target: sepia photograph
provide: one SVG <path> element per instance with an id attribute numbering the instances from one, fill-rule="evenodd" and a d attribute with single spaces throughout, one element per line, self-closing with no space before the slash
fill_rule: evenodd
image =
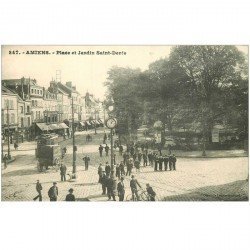
<path id="1" fill-rule="evenodd" d="M 248 63 L 249 46 L 243 45 L 195 45 L 89 46 L 2 45 L 1 106 L 1 169 L 2 201 L 20 201 L 43 202 L 56 201 L 147 202 L 192 201 L 249 201 L 248 130 Z"/>

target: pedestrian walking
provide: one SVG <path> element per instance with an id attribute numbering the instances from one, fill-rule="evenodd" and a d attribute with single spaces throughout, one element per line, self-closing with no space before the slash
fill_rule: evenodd
<path id="1" fill-rule="evenodd" d="M 62 164 L 61 165 L 60 169 L 61 181 L 66 181 L 66 173 L 67 169 L 66 165 Z"/>
<path id="2" fill-rule="evenodd" d="M 120 165 L 117 164 L 116 167 L 116 176 L 120 181 L 121 174 L 121 170 Z"/>
<path id="3" fill-rule="evenodd" d="M 108 134 L 104 133 L 103 142 L 103 144 L 106 144 L 107 139 L 107 135 Z"/>
<path id="4" fill-rule="evenodd" d="M 140 163 L 138 159 L 137 158 L 134 162 L 134 165 L 136 169 L 136 172 L 140 172 Z"/>
<path id="5" fill-rule="evenodd" d="M 18 150 L 18 143 L 16 141 L 14 144 L 14 149 L 17 150 Z"/>
<path id="6" fill-rule="evenodd" d="M 106 163 L 105 170 L 106 176 L 109 176 L 111 172 L 111 168 L 109 164 L 108 163 L 107 161 Z"/>
<path id="7" fill-rule="evenodd" d="M 42 195 L 41 190 L 42 192 L 42 186 L 40 182 L 39 181 L 38 179 L 36 185 L 36 190 L 38 193 L 38 195 L 32 200 L 36 201 L 39 197 L 39 201 L 42 201 Z"/>
<path id="8" fill-rule="evenodd" d="M 116 181 L 114 177 L 115 176 L 110 176 L 112 177 L 108 178 L 107 183 L 107 188 L 108 200 L 111 200 L 112 197 L 113 201 L 116 201 L 115 194 L 116 194 L 117 186 Z"/>
<path id="9" fill-rule="evenodd" d="M 106 156 L 110 155 L 109 154 L 109 146 L 106 144 L 105 148 Z"/>
<path id="10" fill-rule="evenodd" d="M 103 171 L 102 164 L 100 163 L 98 168 L 98 172 L 99 178 L 98 183 L 101 183 L 101 179 Z"/>
<path id="11" fill-rule="evenodd" d="M 101 179 L 102 191 L 102 195 L 105 195 L 106 194 L 107 186 L 107 181 L 108 177 L 106 175 L 104 170 L 102 173 Z"/>
<path id="12" fill-rule="evenodd" d="M 83 159 L 85 167 L 85 171 L 87 171 L 89 167 L 90 158 L 87 154 L 87 156 L 83 157 Z"/>
<path id="13" fill-rule="evenodd" d="M 66 195 L 66 197 L 65 201 L 75 201 L 75 197 L 73 193 L 73 191 L 74 191 L 71 187 L 68 192 L 70 193 Z"/>
<path id="14" fill-rule="evenodd" d="M 100 157 L 102 157 L 103 149 L 104 148 L 101 144 L 99 147 L 99 153 Z"/>
<path id="15" fill-rule="evenodd" d="M 153 156 L 152 152 L 149 152 L 148 155 L 148 160 L 151 167 L 153 167 Z"/>
<path id="16" fill-rule="evenodd" d="M 138 193 L 138 191 L 137 186 L 141 188 L 141 186 L 133 174 L 131 177 L 132 178 L 130 182 L 130 186 L 132 194 L 132 198 L 134 202 L 135 200 L 135 195 L 138 202 L 140 199 Z"/>
<path id="17" fill-rule="evenodd" d="M 123 146 L 121 145 L 119 145 L 119 152 L 120 156 L 122 156 L 123 150 Z"/>
<path id="18" fill-rule="evenodd" d="M 145 168 L 148 164 L 147 158 L 148 158 L 145 152 L 144 152 L 142 156 L 143 160 L 143 165 Z"/>
<path id="19" fill-rule="evenodd" d="M 8 155 L 6 153 L 5 156 L 3 158 L 4 165 L 4 169 L 8 168 L 7 167 Z"/>
<path id="20" fill-rule="evenodd" d="M 125 175 L 125 167 L 123 161 L 120 162 L 120 167 L 121 175 Z"/>
<path id="21" fill-rule="evenodd" d="M 130 155 L 133 156 L 135 152 L 135 148 L 132 146 L 130 149 Z"/>
<path id="22" fill-rule="evenodd" d="M 49 189 L 48 194 L 48 195 L 50 199 L 50 201 L 57 201 L 58 194 L 58 190 L 57 183 L 55 182 L 53 182 L 53 186 Z"/>
<path id="23" fill-rule="evenodd" d="M 119 199 L 119 201 L 124 201 L 125 191 L 124 181 L 124 177 L 121 177 L 121 179 L 117 186 L 118 195 Z"/>
<path id="24" fill-rule="evenodd" d="M 149 196 L 149 200 L 151 201 L 155 201 L 156 194 L 152 187 L 151 188 L 150 184 L 146 184 L 146 190 Z"/>
<path id="25" fill-rule="evenodd" d="M 141 164 L 142 154 L 140 151 L 138 154 L 138 159 Z"/>
<path id="26" fill-rule="evenodd" d="M 127 163 L 127 169 L 126 176 L 130 176 L 132 171 L 133 166 L 133 162 L 130 160 L 128 160 Z"/>

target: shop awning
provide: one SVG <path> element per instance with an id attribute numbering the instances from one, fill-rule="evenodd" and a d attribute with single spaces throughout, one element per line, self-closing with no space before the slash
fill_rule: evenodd
<path id="1" fill-rule="evenodd" d="M 82 121 L 80 122 L 81 126 L 85 127 L 83 126 L 85 126 L 85 122 Z"/>
<path id="2" fill-rule="evenodd" d="M 100 119 L 98 120 L 100 124 L 104 124 L 104 122 Z"/>
<path id="3" fill-rule="evenodd" d="M 50 130 L 48 126 L 49 125 L 47 125 L 44 123 L 36 123 L 37 127 L 41 130 L 43 131 L 47 131 Z"/>
<path id="4" fill-rule="evenodd" d="M 60 127 L 58 128 L 64 129 L 68 129 L 69 128 L 65 123 L 61 123 L 57 125 Z"/>
<path id="5" fill-rule="evenodd" d="M 86 121 L 87 125 L 91 126 L 91 123 L 88 121 Z"/>
<path id="6" fill-rule="evenodd" d="M 43 131 L 48 131 L 62 129 L 68 129 L 68 127 L 65 123 L 55 124 L 48 124 L 48 125 L 44 123 L 37 123 L 36 125 Z"/>

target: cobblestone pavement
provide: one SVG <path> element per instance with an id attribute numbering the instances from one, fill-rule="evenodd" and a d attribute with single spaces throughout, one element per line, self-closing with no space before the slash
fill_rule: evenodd
<path id="1" fill-rule="evenodd" d="M 221 189 L 210 188 L 221 185 L 230 184 L 227 195 L 234 197 L 235 200 L 245 200 L 240 193 L 241 189 L 237 181 L 243 180 L 246 183 L 244 187 L 248 187 L 248 182 L 245 181 L 248 177 L 248 157 L 238 157 L 236 158 L 179 158 L 177 162 L 177 171 L 170 171 L 154 172 L 150 166 L 141 169 L 141 173 L 135 175 L 141 185 L 145 189 L 146 183 L 150 183 L 156 192 L 159 200 L 207 200 L 201 197 L 208 192 L 210 196 L 209 200 L 220 200 Z M 35 144 L 30 143 L 29 146 L 21 146 L 22 150 L 12 151 L 12 155 L 17 159 L 8 165 L 7 169 L 2 170 L 2 200 L 7 201 L 32 201 L 36 195 L 35 184 L 38 178 L 43 185 L 43 200 L 48 202 L 48 197 L 47 192 L 53 181 L 57 181 L 59 190 L 59 195 L 58 200 L 63 201 L 68 192 L 68 189 L 72 187 L 77 200 L 82 201 L 86 200 L 97 201 L 106 201 L 108 197 L 100 195 L 102 191 L 101 186 L 98 182 L 97 167 L 100 162 L 104 163 L 110 159 L 105 156 L 100 158 L 97 152 L 98 146 L 101 142 L 101 137 L 99 136 L 90 143 L 82 145 L 78 142 L 77 161 L 77 179 L 74 183 L 69 181 L 63 182 L 60 181 L 60 174 L 54 170 L 50 170 L 45 173 L 38 173 L 36 168 L 37 162 L 34 155 L 34 150 Z M 88 171 L 84 171 L 82 159 L 83 152 L 91 156 L 91 165 Z M 72 159 L 72 152 L 71 147 L 69 147 L 65 158 L 65 163 L 71 171 Z M 130 178 L 126 177 L 124 186 L 129 187 Z M 179 196 L 193 193 L 197 189 L 196 195 L 181 197 Z M 83 137 L 80 133 L 78 140 L 84 141 Z M 117 161 L 122 160 L 117 152 Z M 125 196 L 131 193 L 128 187 Z M 246 194 L 248 197 L 248 188 L 244 188 Z M 64 142 L 68 146 L 71 142 Z"/>

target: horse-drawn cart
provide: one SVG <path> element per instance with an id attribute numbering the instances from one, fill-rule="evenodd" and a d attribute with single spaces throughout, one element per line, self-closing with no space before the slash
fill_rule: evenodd
<path id="1" fill-rule="evenodd" d="M 43 171 L 45 167 L 46 171 L 50 167 L 51 167 L 56 170 L 58 170 L 62 161 L 63 156 L 63 151 L 57 140 L 59 136 L 47 135 L 43 135 L 39 137 L 37 142 L 36 157 L 38 160 L 38 164 L 37 166 L 39 171 Z"/>

